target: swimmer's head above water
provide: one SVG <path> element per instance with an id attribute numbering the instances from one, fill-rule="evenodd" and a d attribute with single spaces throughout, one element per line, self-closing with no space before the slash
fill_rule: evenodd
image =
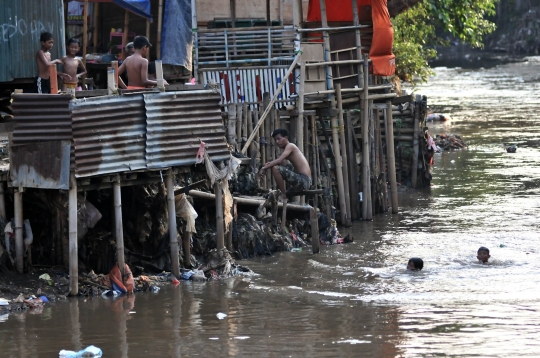
<path id="1" fill-rule="evenodd" d="M 412 258 L 408 261 L 407 270 L 415 271 L 419 271 L 422 270 L 424 264 L 422 259 L 420 258 Z"/>
<path id="2" fill-rule="evenodd" d="M 477 259 L 483 263 L 487 263 L 490 257 L 490 252 L 488 248 L 484 247 L 480 247 L 477 252 Z"/>

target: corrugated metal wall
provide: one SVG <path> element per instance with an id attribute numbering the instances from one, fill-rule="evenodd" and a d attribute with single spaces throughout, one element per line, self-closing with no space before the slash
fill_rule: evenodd
<path id="1" fill-rule="evenodd" d="M 248 67 L 244 69 L 233 69 L 213 70 L 199 69 L 203 76 L 204 84 L 213 83 L 219 84 L 223 104 L 248 102 L 251 103 L 262 102 L 262 95 L 267 91 L 272 98 L 290 66 L 290 64 L 285 66 L 277 66 L 269 68 L 256 68 L 252 69 Z M 290 99 L 292 94 L 296 94 L 295 83 L 292 73 L 290 77 L 284 80 L 287 82 L 283 87 L 277 99 L 282 100 Z M 279 102 L 274 107 L 278 108 L 285 104 L 292 104 L 292 102 Z"/>
<path id="2" fill-rule="evenodd" d="M 69 95 L 26 94 L 15 94 L 13 98 L 12 106 L 15 118 L 13 136 L 13 143 L 17 145 L 22 144 L 44 141 L 55 141 L 66 140 L 71 141 L 72 137 L 71 122 L 71 117 L 69 109 L 69 103 L 72 97 Z"/>
<path id="3" fill-rule="evenodd" d="M 73 139 L 75 150 L 76 177 L 83 177 L 137 170 L 146 168 L 145 152 L 146 132 L 146 121 L 143 95 L 127 95 L 125 96 L 111 96 L 72 100 L 70 107 L 72 114 Z"/>
<path id="4" fill-rule="evenodd" d="M 147 133 L 146 157 L 148 168 L 157 168 L 170 166 L 189 165 L 194 164 L 196 155 L 201 141 L 206 143 L 208 153 L 213 161 L 229 159 L 229 152 L 226 143 L 219 105 L 220 98 L 219 94 L 208 91 L 186 91 L 182 92 L 174 92 L 143 94 L 146 105 Z"/>
<path id="5" fill-rule="evenodd" d="M 156 169 L 194 164 L 196 155 L 202 139 L 206 144 L 210 157 L 215 161 L 229 159 L 230 151 L 227 147 L 219 103 L 220 99 L 219 94 L 205 90 L 176 92 L 136 94 L 76 99 L 63 95 L 18 94 L 13 96 L 13 106 L 15 113 L 15 122 L 12 145 L 23 145 L 66 140 L 71 143 L 71 168 L 78 178 L 149 169 Z M 30 178 L 45 182 L 40 176 L 44 177 L 49 165 L 42 155 L 26 156 L 23 148 L 20 157 L 19 166 L 27 165 L 25 170 L 33 175 Z M 12 178 L 16 183 L 28 182 L 27 178 Z"/>
<path id="6" fill-rule="evenodd" d="M 65 46 L 64 23 L 63 0 L 0 0 L 0 82 L 5 82 L 20 78 L 31 78 L 37 76 L 36 53 L 41 47 L 39 39 L 41 33 L 47 31 L 53 34 L 55 43 L 51 53 L 52 59 L 56 59 L 65 54 Z"/>

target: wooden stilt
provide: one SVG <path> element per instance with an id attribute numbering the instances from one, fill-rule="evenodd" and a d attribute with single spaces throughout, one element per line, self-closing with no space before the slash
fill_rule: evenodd
<path id="1" fill-rule="evenodd" d="M 115 213 L 115 231 L 116 235 L 117 255 L 117 262 L 123 277 L 125 273 L 124 241 L 123 234 L 122 209 L 121 198 L 121 184 L 120 177 L 117 173 L 113 187 L 114 205 Z"/>
<path id="2" fill-rule="evenodd" d="M 386 145 L 387 151 L 387 160 L 388 172 L 391 189 L 391 194 L 392 214 L 398 214 L 398 208 L 397 186 L 396 177 L 395 157 L 394 146 L 393 124 L 392 109 L 392 105 L 391 101 L 387 101 L 388 108 L 386 110 L 386 122 L 385 126 L 387 141 Z"/>
<path id="3" fill-rule="evenodd" d="M 242 134 L 243 116 L 244 118 L 243 111 L 243 104 L 237 104 L 236 107 L 236 131 L 237 151 L 239 151 L 242 147 Z"/>
<path id="4" fill-rule="evenodd" d="M 172 169 L 169 169 L 166 178 L 167 200 L 168 204 L 169 224 L 169 237 L 170 241 L 171 263 L 171 271 L 176 277 L 180 277 L 179 256 L 178 238 L 176 216 L 176 210 L 174 194 L 173 175 Z"/>
<path id="5" fill-rule="evenodd" d="M 0 217 L 5 223 L 7 219 L 6 213 L 5 200 L 5 195 L 4 182 L 0 182 Z"/>
<path id="6" fill-rule="evenodd" d="M 339 137 L 340 147 L 342 158 L 342 167 L 343 171 L 342 175 L 344 184 L 344 192 L 346 208 L 347 215 L 346 216 L 346 221 L 342 224 L 346 226 L 352 226 L 351 217 L 351 202 L 349 184 L 349 179 L 348 158 L 345 137 L 345 128 L 343 116 L 342 96 L 341 89 L 341 84 L 337 84 L 335 87 L 337 100 L 338 114 L 338 121 L 339 127 L 336 129 L 339 133 Z"/>
<path id="7" fill-rule="evenodd" d="M 222 185 L 223 185 L 221 181 L 216 181 L 214 185 L 215 198 L 216 216 L 216 235 L 217 249 L 221 250 L 225 248 L 224 237 L 224 227 L 223 200 Z"/>
<path id="8" fill-rule="evenodd" d="M 285 194 L 282 196 L 283 200 L 282 215 L 281 228 L 281 232 L 284 232 L 284 230 L 286 226 L 286 222 L 287 208 L 288 200 Z"/>
<path id="9" fill-rule="evenodd" d="M 346 135 L 347 147 L 349 151 L 348 161 L 349 165 L 348 167 L 349 171 L 349 190 L 351 210 L 351 220 L 358 220 L 360 217 L 360 207 L 358 183 L 358 167 L 356 159 L 356 150 L 354 146 L 353 137 L 355 134 L 351 121 L 350 115 L 347 115 L 345 122 L 345 131 Z"/>
<path id="10" fill-rule="evenodd" d="M 377 133 L 378 158 L 379 162 L 379 168 L 380 176 L 382 173 L 382 208 L 381 208 L 383 212 L 387 212 L 388 210 L 387 204 L 388 202 L 387 184 L 386 177 L 387 179 L 386 170 L 386 165 L 385 156 L 383 151 L 382 140 L 382 130 L 381 123 L 379 119 L 380 117 L 380 112 L 376 119 L 376 125 L 378 126 Z"/>
<path id="11" fill-rule="evenodd" d="M 227 233 L 226 243 L 226 247 L 229 252 L 233 252 L 233 227 L 235 223 L 236 219 L 236 213 L 237 203 L 235 199 L 233 199 L 233 204 L 231 213 L 233 217 L 233 221 L 231 222 L 229 230 Z"/>
<path id="12" fill-rule="evenodd" d="M 100 5 L 97 1 L 92 5 L 94 6 L 93 15 L 93 26 L 94 28 L 92 37 L 93 45 L 93 53 L 98 53 L 99 40 L 100 28 L 100 23 L 99 19 L 100 19 L 99 15 Z"/>
<path id="13" fill-rule="evenodd" d="M 23 213 L 22 192 L 18 190 L 15 190 L 14 195 L 14 199 L 15 233 L 16 264 L 16 268 L 18 273 L 23 273 L 24 266 L 23 261 L 24 253 L 23 230 Z"/>
<path id="14" fill-rule="evenodd" d="M 311 208 L 310 211 L 310 224 L 311 228 L 312 244 L 312 251 L 315 255 L 315 253 L 319 253 L 320 250 L 319 245 L 319 232 L 318 219 L 317 212 L 315 208 Z"/>
<path id="15" fill-rule="evenodd" d="M 312 170 L 313 188 L 318 190 L 318 180 L 319 176 L 318 169 L 319 165 L 318 156 L 318 148 L 316 144 L 317 140 L 317 131 L 315 119 L 315 116 L 312 115 L 309 117 L 311 126 L 311 132 L 312 164 Z M 315 195 L 313 205 L 316 208 L 318 208 L 318 195 Z"/>
<path id="16" fill-rule="evenodd" d="M 339 126 L 337 117 L 331 117 L 332 134 L 332 138 L 334 150 L 335 160 L 335 171 L 337 180 L 338 192 L 338 196 L 340 211 L 341 224 L 346 226 L 349 220 L 346 203 L 344 183 L 344 177 L 343 168 L 340 150 L 339 145 L 338 128 Z"/>
<path id="17" fill-rule="evenodd" d="M 269 132 L 268 121 L 262 123 L 261 127 L 265 128 L 264 129 L 264 133 L 266 138 L 266 144 L 263 148 L 263 152 L 265 157 L 265 161 L 263 162 L 263 166 L 267 162 L 272 160 L 270 154 L 270 150 L 271 144 L 273 140 L 271 136 L 271 132 Z M 270 98 L 270 94 L 267 92 L 263 94 L 263 107 L 266 108 L 266 112 L 269 113 L 270 109 L 269 106 Z M 271 170 L 266 170 L 266 188 L 271 189 L 272 187 L 272 175 Z M 262 117 L 261 115 L 261 119 L 258 121 L 261 121 Z"/>
<path id="18" fill-rule="evenodd" d="M 70 182 L 71 180 L 71 187 L 69 191 L 69 196 L 68 200 L 69 208 L 69 267 L 70 289 L 70 294 L 74 296 L 78 294 L 78 239 L 77 220 L 78 222 L 77 199 L 77 185 L 74 173 L 71 173 Z"/>
<path id="19" fill-rule="evenodd" d="M 265 125 L 262 125 L 259 127 L 260 145 L 259 149 L 260 153 L 261 163 L 261 167 L 265 165 L 267 160 L 266 153 L 266 148 L 268 140 L 266 137 Z M 267 177 L 266 175 L 261 178 L 261 186 L 266 189 L 268 189 Z M 257 120 L 259 115 L 257 111 L 255 120 L 256 119 Z M 259 176 L 256 177 L 259 178 Z"/>
<path id="20" fill-rule="evenodd" d="M 373 218 L 370 214 L 371 192 L 370 179 L 370 175 L 369 171 L 370 167 L 369 150 L 369 101 L 368 97 L 369 77 L 368 75 L 369 71 L 368 57 L 364 54 L 364 89 L 362 93 L 363 97 L 362 104 L 363 102 L 362 121 L 362 181 L 363 186 L 362 219 L 365 220 L 370 220 Z"/>
<path id="21" fill-rule="evenodd" d="M 417 188 L 417 184 L 418 178 L 417 176 L 418 172 L 418 167 L 419 145 L 419 132 L 420 110 L 419 102 L 421 99 L 421 95 L 416 95 L 415 109 L 413 133 L 413 153 L 411 173 L 411 183 L 413 188 Z"/>
<path id="22" fill-rule="evenodd" d="M 190 251 L 191 243 L 191 237 L 192 233 L 187 231 L 188 230 L 184 230 L 182 237 L 184 266 L 186 268 L 191 268 L 191 255 Z"/>

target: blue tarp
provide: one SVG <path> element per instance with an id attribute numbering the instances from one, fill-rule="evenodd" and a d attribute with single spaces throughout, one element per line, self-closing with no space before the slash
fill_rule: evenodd
<path id="1" fill-rule="evenodd" d="M 151 9 L 150 0 L 113 0 L 114 3 L 122 7 L 127 10 L 147 19 L 152 22 Z"/>
<path id="2" fill-rule="evenodd" d="M 168 64 L 182 66 L 191 71 L 192 67 L 192 59 L 193 39 L 191 27 L 191 0 L 167 0 L 164 15 L 161 52 L 161 57 L 164 64 Z"/>
<path id="3" fill-rule="evenodd" d="M 103 2 L 111 2 L 127 10 L 152 22 L 151 7 L 150 0 L 89 0 L 90 3 Z M 84 2 L 84 0 L 76 0 L 80 2 Z"/>

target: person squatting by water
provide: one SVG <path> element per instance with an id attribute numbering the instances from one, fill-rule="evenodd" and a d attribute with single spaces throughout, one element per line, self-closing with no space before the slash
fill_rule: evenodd
<path id="1" fill-rule="evenodd" d="M 36 60 L 38 72 L 38 76 L 35 81 L 35 93 L 46 94 L 51 93 L 50 80 L 49 66 L 56 64 L 63 64 L 62 60 L 58 59 L 51 62 L 51 55 L 50 51 L 53 47 L 54 43 L 54 39 L 52 34 L 48 32 L 43 32 L 40 36 L 41 49 L 36 54 Z M 68 81 L 72 78 L 68 75 L 63 73 L 58 73 L 59 76 L 64 80 Z"/>
<path id="2" fill-rule="evenodd" d="M 86 74 L 86 69 L 81 59 L 76 57 L 76 54 L 79 52 L 80 48 L 79 40 L 75 38 L 72 38 L 67 41 L 67 55 L 61 58 L 61 60 L 63 63 L 63 70 L 66 75 L 70 78 L 69 82 L 77 82 L 79 78 Z M 65 82 L 63 85 L 64 92 L 66 89 Z M 77 74 L 79 68 L 83 71 Z"/>
<path id="3" fill-rule="evenodd" d="M 284 150 L 280 157 L 267 163 L 260 169 L 259 173 L 260 177 L 264 176 L 267 169 L 272 169 L 272 174 L 276 181 L 276 183 L 281 192 L 281 198 L 286 199 L 286 192 L 285 183 L 294 191 L 301 191 L 308 190 L 312 184 L 311 171 L 308 162 L 303 154 L 295 144 L 289 142 L 287 130 L 279 128 L 275 130 L 271 135 L 274 139 L 277 146 Z"/>
<path id="4" fill-rule="evenodd" d="M 144 89 L 148 86 L 157 86 L 157 81 L 155 81 L 148 79 L 148 60 L 144 57 L 146 57 L 151 46 L 149 40 L 144 36 L 136 36 L 133 42 L 133 45 L 135 50 L 134 54 L 126 58 L 118 70 L 120 76 L 126 69 L 129 82 L 129 86 L 126 86 L 121 77 L 119 77 L 119 87 L 130 90 L 139 89 Z M 165 85 L 169 84 L 165 81 L 163 81 Z"/>
<path id="5" fill-rule="evenodd" d="M 482 246 L 482 247 L 479 248 L 477 252 L 477 259 L 483 263 L 483 264 L 487 264 L 490 257 L 490 252 L 488 248 Z"/>
<path id="6" fill-rule="evenodd" d="M 423 260 L 420 258 L 411 258 L 408 262 L 407 266 L 407 270 L 416 271 L 421 271 L 424 265 Z"/>

